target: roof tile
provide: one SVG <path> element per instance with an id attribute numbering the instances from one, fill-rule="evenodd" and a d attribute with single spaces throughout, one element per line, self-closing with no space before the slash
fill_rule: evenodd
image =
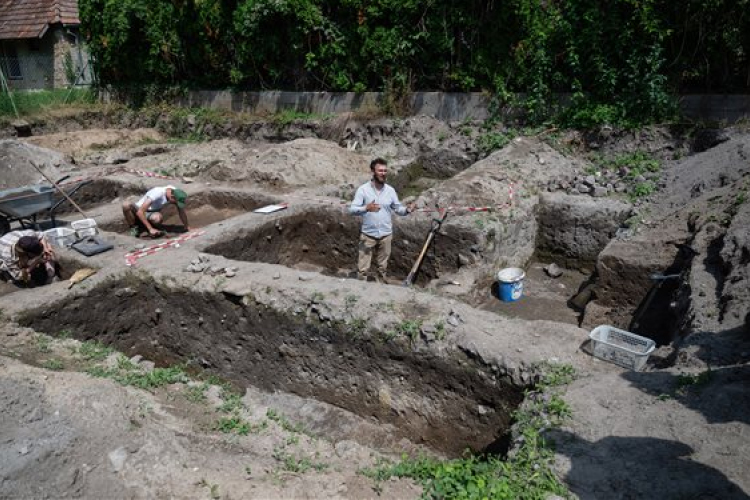
<path id="1" fill-rule="evenodd" d="M 0 0 L 0 39 L 38 38 L 43 35 L 50 24 L 59 23 L 76 26 L 80 24 L 77 2 L 76 0 Z"/>

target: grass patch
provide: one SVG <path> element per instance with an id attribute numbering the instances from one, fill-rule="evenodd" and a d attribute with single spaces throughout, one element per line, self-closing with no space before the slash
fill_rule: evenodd
<path id="1" fill-rule="evenodd" d="M 284 430 L 288 432 L 297 433 L 308 434 L 307 430 L 305 429 L 303 425 L 298 423 L 296 424 L 291 423 L 286 416 L 281 413 L 276 411 L 275 409 L 269 408 L 266 413 L 266 416 L 269 420 L 274 422 L 278 425 Z"/>
<path id="2" fill-rule="evenodd" d="M 51 351 L 51 339 L 48 335 L 37 334 L 34 339 L 35 345 L 38 351 L 44 353 Z"/>
<path id="3" fill-rule="evenodd" d="M 58 359 L 47 359 L 42 365 L 43 368 L 54 371 L 59 371 L 63 370 L 64 366 L 62 361 Z"/>
<path id="4" fill-rule="evenodd" d="M 114 350 L 98 341 L 86 341 L 81 343 L 77 351 L 80 356 L 89 361 L 101 361 L 107 358 Z"/>
<path id="5" fill-rule="evenodd" d="M 67 107 L 74 105 L 92 105 L 98 102 L 98 97 L 95 92 L 89 89 L 58 89 L 54 90 L 14 91 L 9 94 L 0 91 L 0 117 L 16 118 L 13 104 L 21 117 L 26 117 L 39 114 L 52 109 Z"/>
<path id="6" fill-rule="evenodd" d="M 108 368 L 97 366 L 91 368 L 86 372 L 93 376 L 103 378 L 109 378 L 122 385 L 138 387 L 139 388 L 149 390 L 176 383 L 184 383 L 189 380 L 182 366 L 177 365 L 165 368 L 156 368 L 150 372 L 146 372 L 140 369 L 125 357 L 121 356 L 118 361 L 118 366 L 115 368 Z"/>
<path id="7" fill-rule="evenodd" d="M 709 369 L 708 369 L 698 374 L 684 374 L 678 375 L 676 381 L 677 391 L 683 393 L 690 388 L 701 389 L 710 383 L 713 378 L 713 372 Z"/>
<path id="8" fill-rule="evenodd" d="M 324 470 L 329 467 L 329 464 L 318 462 L 306 456 L 297 457 L 293 454 L 288 452 L 284 447 L 275 447 L 272 457 L 280 462 L 283 470 L 289 472 L 302 474 L 314 469 L 319 472 Z"/>
<path id="9" fill-rule="evenodd" d="M 187 400 L 193 403 L 200 404 L 205 404 L 207 401 L 207 397 L 205 393 L 209 386 L 209 383 L 204 383 L 188 387 L 185 394 Z"/>

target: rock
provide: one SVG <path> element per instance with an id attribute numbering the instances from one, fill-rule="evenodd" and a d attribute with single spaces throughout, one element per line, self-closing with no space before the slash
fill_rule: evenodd
<path id="1" fill-rule="evenodd" d="M 596 185 L 596 176 L 592 175 L 589 175 L 584 178 L 583 182 L 587 185 L 592 187 Z"/>
<path id="2" fill-rule="evenodd" d="M 457 259 L 458 267 L 464 267 L 470 265 L 471 263 L 470 259 L 465 256 L 461 254 L 458 254 Z"/>
<path id="3" fill-rule="evenodd" d="M 29 453 L 29 449 L 28 445 L 24 445 L 19 449 L 19 453 L 22 455 L 25 455 Z"/>
<path id="4" fill-rule="evenodd" d="M 128 456 L 128 453 L 125 447 L 119 447 L 107 455 L 114 471 L 115 472 L 120 472 L 123 468 L 126 460 Z"/>
<path id="5" fill-rule="evenodd" d="M 191 264 L 196 265 L 200 264 L 201 260 L 198 258 L 196 258 L 191 260 Z"/>
<path id="6" fill-rule="evenodd" d="M 590 192 L 591 188 L 587 185 L 583 183 L 579 183 L 576 187 L 575 189 L 580 193 L 585 194 Z"/>
<path id="7" fill-rule="evenodd" d="M 311 279 L 311 277 L 304 275 L 300 275 L 298 278 L 299 280 L 304 282 L 312 280 Z"/>
<path id="8" fill-rule="evenodd" d="M 562 269 L 560 269 L 558 265 L 554 263 L 552 263 L 544 267 L 544 270 L 550 277 L 555 278 L 561 277 L 563 273 Z"/>
<path id="9" fill-rule="evenodd" d="M 145 360 L 147 361 L 142 361 L 139 365 L 145 373 L 149 373 L 152 372 L 155 368 L 155 363 L 151 361 Z"/>
<path id="10" fill-rule="evenodd" d="M 119 298 L 126 297 L 130 297 L 136 295 L 137 292 L 131 288 L 127 287 L 119 289 L 115 292 L 115 296 Z"/>
<path id="11" fill-rule="evenodd" d="M 420 330 L 421 335 L 424 340 L 428 343 L 436 341 L 436 331 L 437 331 L 435 327 L 430 325 L 423 325 Z"/>
<path id="12" fill-rule="evenodd" d="M 198 257 L 199 261 L 203 263 L 208 263 L 210 259 L 210 258 L 208 255 L 204 254 L 200 254 Z"/>
<path id="13" fill-rule="evenodd" d="M 225 276 L 228 278 L 230 278 L 235 277 L 237 273 L 234 271 L 230 270 L 226 270 L 225 272 Z"/>
<path id="14" fill-rule="evenodd" d="M 276 280 L 280 279 L 281 276 L 278 272 L 273 275 L 273 279 Z"/>
<path id="15" fill-rule="evenodd" d="M 599 186 L 595 186 L 592 193 L 592 196 L 598 198 L 607 196 L 609 190 L 605 187 Z"/>
<path id="16" fill-rule="evenodd" d="M 131 358 L 130 359 L 131 363 L 136 364 L 136 365 L 140 363 L 143 359 L 144 358 L 140 355 L 136 355 Z"/>

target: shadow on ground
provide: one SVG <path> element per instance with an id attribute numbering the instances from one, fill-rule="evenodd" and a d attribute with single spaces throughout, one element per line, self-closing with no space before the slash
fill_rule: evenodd
<path id="1" fill-rule="evenodd" d="M 570 470 L 564 479 L 572 492 L 582 500 L 651 498 L 681 500 L 690 499 L 741 500 L 750 497 L 718 470 L 692 460 L 691 456 L 694 450 L 689 446 L 675 441 L 642 437 L 606 437 L 592 443 L 566 431 L 555 431 L 549 434 L 557 444 L 563 443 L 570 463 Z M 645 463 L 660 465 L 650 468 L 643 467 Z"/>

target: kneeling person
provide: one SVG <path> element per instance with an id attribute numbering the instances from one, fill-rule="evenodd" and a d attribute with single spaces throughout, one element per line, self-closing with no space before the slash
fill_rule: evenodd
<path id="1" fill-rule="evenodd" d="M 130 228 L 131 234 L 136 237 L 143 236 L 157 237 L 162 235 L 162 232 L 154 228 L 153 224 L 161 224 L 163 218 L 161 211 L 167 204 L 171 203 L 176 205 L 178 213 L 184 227 L 185 231 L 189 231 L 187 215 L 184 209 L 187 196 L 185 192 L 172 186 L 151 188 L 138 202 L 124 202 L 122 208 L 124 216 Z"/>
<path id="2" fill-rule="evenodd" d="M 30 230 L 10 231 L 0 238 L 0 274 L 5 279 L 9 279 L 19 285 L 43 285 L 53 282 L 57 275 L 59 268 L 54 251 L 46 239 L 43 233 Z"/>

